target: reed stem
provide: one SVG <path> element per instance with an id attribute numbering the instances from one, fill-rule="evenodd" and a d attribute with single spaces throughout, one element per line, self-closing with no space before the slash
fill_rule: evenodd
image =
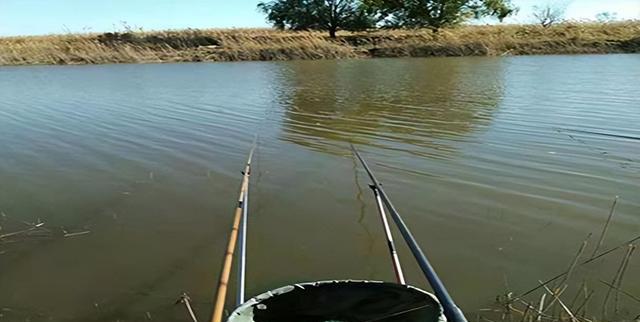
<path id="1" fill-rule="evenodd" d="M 619 196 L 615 196 L 614 200 L 609 212 L 609 215 L 606 221 L 597 244 L 591 256 L 591 259 L 595 257 L 599 249 L 603 244 L 611 221 L 615 213 L 615 209 L 618 201 L 619 200 Z"/>
<path id="2" fill-rule="evenodd" d="M 552 296 L 553 296 L 555 300 L 559 303 L 563 310 L 568 314 L 571 319 L 572 322 L 579 322 L 579 321 L 575 316 L 563 302 L 556 293 L 552 291 L 545 285 L 543 285 L 543 286 L 548 293 Z M 539 282 L 542 283 L 542 281 Z"/>
<path id="3" fill-rule="evenodd" d="M 623 276 L 623 273 L 628 262 L 636 247 L 632 244 L 630 244 L 618 268 L 611 284 L 612 286 L 617 286 L 620 280 Z M 612 287 L 609 287 L 602 306 L 602 316 L 605 320 L 608 314 L 607 309 L 608 304 L 611 293 L 613 289 Z"/>

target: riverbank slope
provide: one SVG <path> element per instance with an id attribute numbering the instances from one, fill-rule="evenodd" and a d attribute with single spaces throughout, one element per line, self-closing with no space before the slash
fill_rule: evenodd
<path id="1" fill-rule="evenodd" d="M 640 53 L 640 21 L 613 23 L 564 23 L 547 28 L 529 25 L 507 25 L 465 26 L 442 30 L 436 33 L 429 30 L 383 30 L 353 33 L 343 32 L 335 39 L 331 39 L 323 32 L 296 32 L 267 29 L 227 29 L 163 31 L 155 32 L 124 32 L 97 34 L 75 34 L 0 38 L 0 65 L 83 64 L 224 61 L 320 59 L 387 57 L 471 56 L 527 55 L 532 54 L 579 54 Z"/>

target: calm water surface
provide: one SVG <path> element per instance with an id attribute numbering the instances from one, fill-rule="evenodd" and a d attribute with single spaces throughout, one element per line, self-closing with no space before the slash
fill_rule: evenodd
<path id="1" fill-rule="evenodd" d="M 301 62 L 84 66 L 80 67 L 9 67 L 0 69 L 0 186 L 1 234 L 27 227 L 20 222 L 42 220 L 52 233 L 0 240 L 0 320 L 25 321 L 176 321 L 187 319 L 183 307 L 172 305 L 183 290 L 189 292 L 202 319 L 208 316 L 237 196 L 241 170 L 254 134 L 260 134 L 252 184 L 248 266 L 249 296 L 292 282 L 343 278 L 393 280 L 384 237 L 365 175 L 347 150 L 349 141 L 359 145 L 455 298 L 471 317 L 508 289 L 518 294 L 568 267 L 581 242 L 590 232 L 595 234 L 584 255 L 590 256 L 615 195 L 621 197 L 603 249 L 615 246 L 640 234 L 640 141 L 567 131 L 571 129 L 640 137 L 640 55 L 485 58 L 410 59 Z M 611 281 L 625 250 L 621 249 L 577 272 L 570 283 L 577 286 L 588 277 L 588 287 L 600 295 L 607 292 L 598 279 Z M 640 296 L 640 258 L 632 258 L 622 288 Z M 406 247 L 400 243 L 401 260 L 411 284 L 427 288 Z M 639 304 L 621 296 L 622 314 L 640 315 Z M 69 232 L 92 231 L 87 235 L 63 238 L 62 228 Z M 599 311 L 601 299 L 595 298 L 592 311 Z"/>

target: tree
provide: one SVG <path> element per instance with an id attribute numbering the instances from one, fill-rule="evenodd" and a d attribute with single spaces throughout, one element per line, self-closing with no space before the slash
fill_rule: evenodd
<path id="1" fill-rule="evenodd" d="M 274 0 L 267 2 L 260 2 L 257 7 L 267 15 L 267 20 L 277 28 L 283 29 L 302 30 L 325 30 L 329 32 L 330 37 L 335 38 L 338 30 L 348 30 L 352 31 L 370 28 L 375 26 L 374 13 L 359 0 Z"/>
<path id="2" fill-rule="evenodd" d="M 609 23 L 614 21 L 617 20 L 617 13 L 613 12 L 601 12 L 596 15 L 596 20 L 601 23 Z"/>
<path id="3" fill-rule="evenodd" d="M 368 0 L 367 5 L 378 10 L 378 12 L 385 16 L 384 22 L 387 26 L 394 27 L 405 27 L 414 28 L 427 27 L 436 30 L 440 28 L 458 24 L 472 18 L 479 18 L 489 16 L 496 17 L 501 21 L 505 18 L 515 13 L 518 9 L 513 6 L 509 0 Z"/>
<path id="4" fill-rule="evenodd" d="M 565 14 L 566 8 L 563 6 L 551 4 L 547 4 L 543 6 L 533 6 L 533 17 L 537 20 L 539 24 L 545 28 L 550 26 L 563 20 Z"/>
<path id="5" fill-rule="evenodd" d="M 501 23 L 506 18 L 517 13 L 519 9 L 511 4 L 508 0 L 484 0 L 480 5 L 476 14 L 476 18 L 479 18 L 478 13 L 482 16 L 489 16 L 497 18 Z"/>

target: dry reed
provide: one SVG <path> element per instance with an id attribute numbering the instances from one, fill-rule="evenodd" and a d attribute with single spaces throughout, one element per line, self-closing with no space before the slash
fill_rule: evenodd
<path id="1" fill-rule="evenodd" d="M 133 63 L 267 60 L 364 58 L 371 57 L 479 56 L 543 54 L 626 53 L 640 53 L 640 21 L 629 21 L 616 23 L 565 23 L 546 28 L 530 25 L 510 25 L 464 26 L 442 30 L 436 33 L 429 30 L 380 30 L 352 33 L 340 32 L 337 39 L 332 39 L 322 32 L 296 32 L 267 29 L 222 29 L 145 32 L 130 32 L 95 34 L 75 34 L 0 38 L 0 65 L 75 64 Z"/>
<path id="2" fill-rule="evenodd" d="M 603 228 L 600 238 L 597 242 L 594 254 L 585 261 L 580 261 L 588 245 L 588 241 L 591 234 L 582 243 L 578 251 L 571 261 L 569 267 L 565 272 L 543 282 L 539 280 L 539 285 L 523 293 L 519 296 L 513 296 L 511 291 L 507 291 L 506 296 L 498 296 L 494 309 L 482 310 L 498 316 L 494 321 L 483 317 L 486 321 L 505 322 L 512 322 L 515 315 L 520 315 L 520 322 L 586 322 L 609 321 L 626 321 L 633 318 L 628 312 L 623 313 L 620 309 L 620 294 L 640 304 L 640 297 L 623 290 L 623 280 L 633 253 L 636 248 L 634 243 L 640 240 L 640 235 L 627 242 L 602 252 L 598 252 L 599 248 L 603 244 L 607 230 L 612 220 L 618 198 L 616 197 Z M 562 299 L 568 289 L 574 289 L 570 282 L 572 274 L 578 269 L 583 266 L 623 248 L 627 248 L 610 283 L 600 279 L 601 283 L 607 286 L 598 317 L 589 314 L 589 304 L 597 292 L 588 288 L 586 280 L 576 289 L 576 293 L 569 302 Z M 530 302 L 525 298 L 540 289 L 544 289 L 540 299 L 534 298 Z M 545 304 L 546 295 L 551 295 L 552 300 Z M 615 295 L 613 305 L 609 305 L 612 294 Z M 556 285 L 550 288 L 546 286 L 558 280 Z M 608 309 L 613 306 L 613 315 Z M 533 300 L 540 304 L 532 304 Z"/>

